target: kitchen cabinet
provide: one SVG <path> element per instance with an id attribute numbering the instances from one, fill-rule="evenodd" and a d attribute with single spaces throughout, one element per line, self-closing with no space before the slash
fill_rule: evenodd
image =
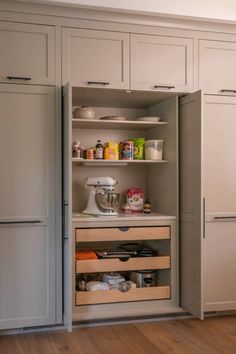
<path id="1" fill-rule="evenodd" d="M 0 303 L 0 329 L 56 324 L 56 299 L 60 299 L 60 293 L 56 298 L 56 219 L 55 196 L 56 190 L 55 183 L 56 179 L 55 164 L 56 157 L 55 146 L 55 91 L 54 87 L 5 84 L 0 84 L 0 93 L 0 183 L 0 286 L 1 290 Z"/>
<path id="2" fill-rule="evenodd" d="M 0 73 L 0 82 L 10 82 L 28 84 L 35 84 L 50 85 L 55 84 L 55 29 L 51 26 L 47 26 L 32 24 L 3 22 L 2 20 L 0 23 L 0 44 L 1 50 Z"/>
<path id="3" fill-rule="evenodd" d="M 131 89 L 136 90 L 140 90 L 180 92 L 191 92 L 193 89 L 193 39 L 162 36 L 131 34 Z"/>
<path id="4" fill-rule="evenodd" d="M 62 81 L 64 85 L 70 81 L 73 85 L 85 87 L 95 87 L 125 89 L 129 88 L 129 33 L 122 33 L 106 31 L 64 28 L 63 27 L 62 34 Z"/>
<path id="5" fill-rule="evenodd" d="M 212 40 L 199 40 L 199 88 L 205 92 L 210 94 L 235 95 L 236 93 L 236 73 L 235 69 L 236 53 L 236 41 L 232 42 Z"/>
<path id="6" fill-rule="evenodd" d="M 63 88 L 64 102 L 64 153 L 65 181 L 64 185 L 65 223 L 65 276 L 67 284 L 65 288 L 65 300 L 66 324 L 70 329 L 72 321 L 85 321 L 106 318 L 137 315 L 157 314 L 167 311 L 179 311 L 178 300 L 178 251 L 177 232 L 178 194 L 178 97 L 162 93 L 138 92 L 127 93 L 123 91 L 79 87 L 68 85 Z M 85 187 L 85 178 L 94 176 L 110 176 L 119 181 L 114 191 L 120 193 L 120 205 L 124 202 L 127 189 L 134 186 L 143 188 L 146 195 L 150 196 L 153 212 L 150 216 L 140 215 L 133 216 L 125 215 L 96 217 L 80 214 L 85 208 L 88 197 L 88 193 Z M 79 140 L 86 149 L 94 145 L 99 138 L 104 143 L 108 141 L 123 141 L 135 137 L 144 137 L 148 139 L 164 139 L 164 160 L 92 160 L 77 158 L 72 158 L 72 143 Z M 134 270 L 151 269 L 158 269 L 160 284 L 152 289 L 134 289 L 128 294 L 117 292 L 104 292 L 101 297 L 88 292 L 82 294 L 76 290 L 76 280 L 80 274 L 98 272 L 102 273 L 115 271 L 122 272 Z M 115 247 L 123 241 L 130 242 L 138 242 L 159 250 L 160 254 L 152 259 L 131 259 L 126 262 L 117 260 L 75 261 L 75 249 L 94 249 L 95 245 Z M 96 118 L 87 120 L 73 117 L 73 110 L 82 105 L 93 107 Z M 137 117 L 158 116 L 163 119 L 159 122 L 138 121 Z M 126 120 L 99 120 L 100 116 L 116 115 L 126 117 Z M 121 232 L 124 227 L 126 232 Z"/>
<path id="7" fill-rule="evenodd" d="M 235 127 L 236 101 L 234 97 L 210 95 L 203 95 L 199 92 L 181 99 L 180 112 L 180 167 L 181 171 L 180 178 L 180 211 L 182 282 L 182 306 L 202 319 L 205 311 L 235 310 L 236 306 L 235 287 L 235 282 L 232 270 L 235 264 L 232 254 L 234 247 L 235 225 L 236 216 L 235 189 L 234 182 L 236 176 L 235 172 L 236 160 L 234 155 L 235 147 L 234 131 Z"/>

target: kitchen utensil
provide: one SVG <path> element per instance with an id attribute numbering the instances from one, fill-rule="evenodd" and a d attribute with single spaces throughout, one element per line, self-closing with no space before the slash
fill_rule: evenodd
<path id="1" fill-rule="evenodd" d="M 73 112 L 73 114 L 74 118 L 87 119 L 94 119 L 95 115 L 95 112 L 93 108 L 85 106 L 83 106 L 76 108 Z"/>
<path id="2" fill-rule="evenodd" d="M 87 214 L 112 216 L 116 216 L 118 212 L 114 211 L 118 208 L 119 202 L 119 193 L 113 193 L 114 187 L 117 183 L 117 181 L 111 177 L 87 177 L 85 183 L 85 187 L 89 189 L 89 197 L 86 209 L 84 209 L 82 213 Z"/>
<path id="3" fill-rule="evenodd" d="M 157 274 L 156 270 L 141 270 L 139 271 L 134 271 L 130 272 L 130 280 L 134 282 L 135 282 L 138 288 L 145 287 L 151 287 L 156 286 L 157 282 Z"/>

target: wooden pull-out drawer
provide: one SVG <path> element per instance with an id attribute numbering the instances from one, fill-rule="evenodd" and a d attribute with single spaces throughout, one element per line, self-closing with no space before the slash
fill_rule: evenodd
<path id="1" fill-rule="evenodd" d="M 143 240 L 153 240 L 170 239 L 171 234 L 170 231 L 170 226 L 150 227 L 130 227 L 110 228 L 99 228 L 95 229 L 91 228 L 81 229 L 76 229 L 76 242 L 84 242 L 105 241 L 117 241 L 122 240 L 120 241 Z"/>
<path id="2" fill-rule="evenodd" d="M 132 289 L 126 292 L 122 292 L 116 289 L 111 290 L 95 291 L 87 291 L 81 292 L 83 291 L 76 292 L 75 301 L 76 305 L 80 305 L 101 304 L 105 303 L 126 302 L 134 301 L 153 300 L 170 299 L 170 286 L 164 285 L 165 286 L 148 287 Z"/>
<path id="3" fill-rule="evenodd" d="M 138 270 L 159 269 L 170 269 L 170 256 L 159 256 L 157 257 L 146 257 L 130 258 L 126 261 L 122 261 L 118 258 L 114 259 L 84 260 L 76 260 L 76 273 L 94 273 L 101 272 L 124 271 Z"/>

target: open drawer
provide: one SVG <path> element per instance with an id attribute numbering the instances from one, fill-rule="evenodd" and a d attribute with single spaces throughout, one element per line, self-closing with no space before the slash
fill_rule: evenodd
<path id="1" fill-rule="evenodd" d="M 140 270 L 157 269 L 170 269 L 170 256 L 158 256 L 156 257 L 144 257 L 130 258 L 126 261 L 122 261 L 118 258 L 110 259 L 101 259 L 95 260 L 97 259 L 87 260 L 77 260 L 75 263 L 75 271 L 78 275 L 78 273 L 96 273 L 101 272 L 124 271 Z"/>
<path id="2" fill-rule="evenodd" d="M 75 305 L 86 305 L 99 304 L 121 302 L 140 301 L 149 300 L 153 300 L 170 299 L 170 286 L 166 285 L 160 285 L 162 286 L 151 287 L 147 287 L 132 289 L 126 292 L 122 292 L 116 289 L 110 290 L 91 291 L 87 291 L 81 292 L 83 291 L 76 292 L 75 297 Z"/>
<path id="3" fill-rule="evenodd" d="M 106 241 L 121 241 L 144 240 L 161 240 L 170 239 L 171 233 L 170 226 L 157 226 L 155 227 L 151 226 L 145 227 L 131 227 L 109 228 L 86 228 L 76 229 L 76 234 L 75 236 L 76 242 L 85 242 Z"/>

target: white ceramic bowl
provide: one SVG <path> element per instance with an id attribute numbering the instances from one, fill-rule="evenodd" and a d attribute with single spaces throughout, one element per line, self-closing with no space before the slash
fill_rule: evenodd
<path id="1" fill-rule="evenodd" d="M 74 118 L 89 119 L 94 119 L 95 115 L 95 110 L 94 112 L 93 108 L 85 106 L 83 106 L 76 108 L 73 112 L 73 114 Z"/>
<path id="2" fill-rule="evenodd" d="M 96 281 L 90 281 L 86 283 L 86 287 L 85 285 L 87 291 L 92 291 L 105 290 L 109 290 L 109 286 L 106 282 Z"/>

